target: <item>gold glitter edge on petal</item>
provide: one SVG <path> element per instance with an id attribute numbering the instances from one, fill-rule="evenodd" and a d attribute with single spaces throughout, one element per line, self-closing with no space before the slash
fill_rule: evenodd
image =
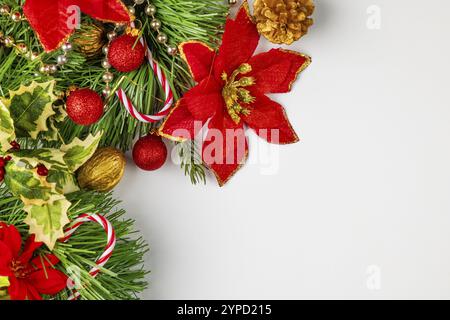
<path id="1" fill-rule="evenodd" d="M 157 132 L 159 136 L 160 136 L 175 142 L 184 142 L 188 140 L 187 138 L 183 138 L 170 135 L 163 132 L 166 122 L 167 122 L 174 111 L 179 107 L 181 102 L 183 98 L 179 100 L 178 100 L 175 105 L 159 127 Z"/>
<path id="2" fill-rule="evenodd" d="M 194 79 L 195 81 L 195 76 L 193 72 L 190 64 L 188 60 L 184 51 L 184 45 L 189 44 L 198 44 L 202 45 L 212 52 L 215 53 L 215 50 L 208 46 L 208 45 L 201 41 L 193 40 L 188 40 L 190 41 L 185 41 L 179 44 L 178 48 L 180 53 L 180 57 L 185 61 L 188 67 L 189 71 L 191 75 Z"/>

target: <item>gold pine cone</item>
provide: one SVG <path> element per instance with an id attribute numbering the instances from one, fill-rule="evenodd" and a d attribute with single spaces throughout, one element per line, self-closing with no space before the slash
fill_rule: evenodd
<path id="1" fill-rule="evenodd" d="M 78 171 L 78 182 L 81 188 L 85 188 L 98 191 L 105 192 L 112 190 L 120 181 L 122 178 L 125 170 L 126 160 L 122 152 L 114 148 L 108 147 L 98 149 L 95 153 Z"/>
<path id="2" fill-rule="evenodd" d="M 313 19 L 310 18 L 314 11 L 315 6 L 312 0 L 255 0 L 254 5 L 254 15 L 259 33 L 265 37 L 270 41 L 277 44 L 290 44 L 298 40 L 308 32 L 308 28 L 313 25 Z"/>
<path id="3" fill-rule="evenodd" d="M 82 53 L 85 57 L 89 58 L 93 58 L 100 55 L 103 47 L 106 43 L 105 31 L 103 27 L 99 25 L 95 24 L 86 24 L 81 24 L 81 29 L 75 33 L 73 40 L 73 43 L 78 51 Z"/>

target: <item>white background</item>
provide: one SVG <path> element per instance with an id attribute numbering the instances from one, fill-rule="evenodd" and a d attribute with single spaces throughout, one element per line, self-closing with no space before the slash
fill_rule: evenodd
<path id="1" fill-rule="evenodd" d="M 129 216 L 134 218 L 152 248 L 145 265 L 152 270 L 149 289 L 143 296 L 148 299 L 206 299 L 397 298 L 450 298 L 450 89 L 449 2 L 444 0 L 316 0 L 315 24 L 308 35 L 290 48 L 312 55 L 313 64 L 303 73 L 290 94 L 272 97 L 285 106 L 291 121 L 302 139 L 301 143 L 280 147 L 279 170 L 275 175 L 262 175 L 259 164 L 247 165 L 222 189 L 210 177 L 207 186 L 193 187 L 178 167 L 169 162 L 158 172 L 146 173 L 129 164 L 124 180 L 115 193 L 123 200 Z M 373 31 L 367 27 L 368 9 L 372 4 L 381 8 L 381 28 Z M 264 40 L 259 51 L 270 48 Z"/>

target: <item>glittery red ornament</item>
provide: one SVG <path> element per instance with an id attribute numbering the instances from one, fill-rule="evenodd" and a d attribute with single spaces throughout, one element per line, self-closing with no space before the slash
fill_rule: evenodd
<path id="1" fill-rule="evenodd" d="M 147 171 L 151 171 L 156 170 L 163 166 L 167 158 L 167 148 L 160 136 L 150 134 L 146 136 L 139 139 L 134 146 L 133 151 L 133 159 L 136 165 L 140 168 Z"/>
<path id="2" fill-rule="evenodd" d="M 101 97 L 94 91 L 85 87 L 84 89 L 78 89 L 70 93 L 66 103 L 66 110 L 71 120 L 77 124 L 86 126 L 92 124 L 96 122 L 100 119 L 103 114 L 103 101 Z"/>
<path id="3" fill-rule="evenodd" d="M 126 34 L 119 37 L 112 41 L 109 47 L 108 54 L 108 60 L 111 65 L 117 70 L 121 72 L 130 72 L 137 69 L 141 66 L 144 61 L 145 55 L 145 50 L 143 45 L 138 41 L 137 37 Z"/>

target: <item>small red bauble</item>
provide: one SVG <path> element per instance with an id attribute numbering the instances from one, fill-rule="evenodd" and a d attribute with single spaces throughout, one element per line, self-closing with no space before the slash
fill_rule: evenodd
<path id="1" fill-rule="evenodd" d="M 112 41 L 109 47 L 108 52 L 108 60 L 111 65 L 117 70 L 121 72 L 130 72 L 137 69 L 141 66 L 144 61 L 145 55 L 145 51 L 144 46 L 137 40 L 139 38 L 126 34 L 119 37 Z"/>
<path id="2" fill-rule="evenodd" d="M 69 117 L 72 121 L 79 125 L 83 125 L 85 126 L 90 125 L 98 121 L 102 117 L 103 113 L 104 104 L 102 98 L 94 91 L 85 87 L 84 89 L 78 89 L 70 93 L 66 103 L 66 110 Z"/>
<path id="3" fill-rule="evenodd" d="M 160 136 L 150 134 L 146 136 L 139 139 L 136 143 L 133 148 L 133 159 L 136 165 L 140 168 L 147 171 L 151 171 L 156 170 L 163 166 L 167 158 L 167 148 Z"/>

